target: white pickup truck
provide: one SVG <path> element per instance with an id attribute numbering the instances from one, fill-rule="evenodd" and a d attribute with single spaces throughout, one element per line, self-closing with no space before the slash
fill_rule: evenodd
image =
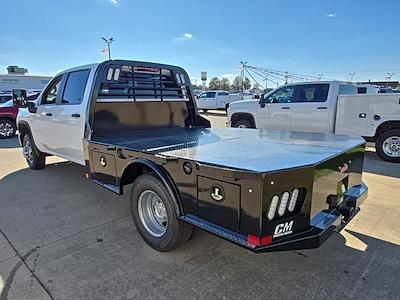
<path id="1" fill-rule="evenodd" d="M 139 233 L 150 246 L 159 251 L 170 251 L 189 239 L 194 225 L 252 251 L 260 252 L 318 248 L 333 232 L 342 230 L 360 210 L 359 205 L 367 197 L 368 189 L 362 180 L 365 141 L 359 137 L 338 136 L 331 134 L 310 134 L 224 128 L 210 128 L 210 122 L 197 114 L 188 74 L 180 67 L 155 63 L 120 60 L 110 60 L 102 63 L 77 67 L 60 73 L 53 78 L 35 102 L 29 102 L 24 90 L 15 89 L 12 94 L 14 104 L 22 108 L 16 120 L 24 155 L 30 168 L 37 170 L 45 167 L 46 155 L 56 155 L 85 166 L 87 178 L 115 193 L 122 194 L 132 183 L 130 196 L 132 217 Z M 253 141 L 255 145 L 247 147 Z"/>
<path id="2" fill-rule="evenodd" d="M 206 91 L 202 93 L 196 97 L 196 104 L 198 109 L 202 109 L 205 113 L 206 112 L 210 109 L 227 109 L 229 105 L 230 99 L 229 94 L 227 91 L 217 90 L 214 90 L 210 91 Z"/>
<path id="3" fill-rule="evenodd" d="M 345 134 L 362 136 L 368 141 L 375 142 L 377 154 L 384 160 L 392 162 L 400 162 L 400 94 L 372 94 L 358 95 L 357 86 L 349 83 L 336 81 L 318 81 L 289 84 L 274 90 L 263 96 L 261 100 L 240 101 L 229 104 L 227 126 L 243 128 L 278 129 L 305 132 Z"/>

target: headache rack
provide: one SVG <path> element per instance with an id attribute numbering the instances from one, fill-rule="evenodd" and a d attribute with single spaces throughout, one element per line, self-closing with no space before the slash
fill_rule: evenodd
<path id="1" fill-rule="evenodd" d="M 105 71 L 102 76 L 97 99 L 97 102 L 105 102 L 158 101 L 189 101 L 189 80 L 185 74 L 166 68 L 127 65 L 110 65 Z"/>

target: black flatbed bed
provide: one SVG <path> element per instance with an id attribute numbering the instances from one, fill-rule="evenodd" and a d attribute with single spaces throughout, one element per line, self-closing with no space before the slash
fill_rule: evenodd
<path id="1" fill-rule="evenodd" d="M 291 169 L 313 165 L 323 162 L 365 143 L 361 138 L 341 135 L 306 133 L 269 130 L 256 130 L 225 128 L 165 128 L 161 129 L 147 130 L 142 132 L 124 133 L 93 138 L 91 142 L 115 146 L 125 149 L 173 158 L 192 160 L 201 163 L 231 169 L 243 170 L 262 173 L 280 171 L 286 169 Z"/>

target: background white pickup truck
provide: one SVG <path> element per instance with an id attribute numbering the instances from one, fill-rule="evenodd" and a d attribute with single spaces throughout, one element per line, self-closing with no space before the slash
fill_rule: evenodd
<path id="1" fill-rule="evenodd" d="M 223 109 L 227 110 L 227 109 L 232 102 L 248 99 L 252 99 L 253 95 L 249 93 L 242 93 L 230 94 L 226 91 L 212 90 L 214 91 L 208 91 L 204 92 L 197 96 L 196 95 L 196 100 L 197 108 L 201 109 L 205 112 L 211 109 Z"/>
<path id="2" fill-rule="evenodd" d="M 348 134 L 362 136 L 368 141 L 376 142 L 376 149 L 379 156 L 386 161 L 400 162 L 400 94 L 384 94 L 358 95 L 357 86 L 349 83 L 334 81 L 319 81 L 317 82 L 309 82 L 289 84 L 272 91 L 259 100 L 238 101 L 230 104 L 228 111 L 228 125 L 234 127 L 288 130 L 306 132 Z"/>

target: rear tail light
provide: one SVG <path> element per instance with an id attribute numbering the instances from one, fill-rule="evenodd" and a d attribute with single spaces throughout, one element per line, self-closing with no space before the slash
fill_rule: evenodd
<path id="1" fill-rule="evenodd" d="M 289 203 L 288 210 L 289 212 L 293 212 L 295 208 L 299 193 L 299 190 L 298 189 L 294 189 L 292 193 L 292 195 Z"/>
<path id="2" fill-rule="evenodd" d="M 279 200 L 279 196 L 275 195 L 272 199 L 268 213 L 268 219 L 271 220 L 274 218 L 276 211 L 276 209 L 278 205 Z"/>
<path id="3" fill-rule="evenodd" d="M 306 188 L 297 188 L 293 189 L 291 193 L 287 192 L 288 191 L 283 192 L 282 196 L 276 195 L 273 196 L 267 215 L 269 221 L 283 217 L 287 217 L 289 213 L 294 213 L 302 207 L 299 205 L 305 198 L 306 192 Z"/>
<path id="4" fill-rule="evenodd" d="M 279 216 L 283 216 L 285 212 L 286 208 L 289 198 L 289 194 L 288 192 L 284 192 L 281 200 L 279 208 L 278 213 Z"/>
<path id="5" fill-rule="evenodd" d="M 247 242 L 250 247 L 265 246 L 272 244 L 272 237 L 271 235 L 262 237 L 260 238 L 256 236 L 252 235 L 248 235 L 247 238 Z"/>

